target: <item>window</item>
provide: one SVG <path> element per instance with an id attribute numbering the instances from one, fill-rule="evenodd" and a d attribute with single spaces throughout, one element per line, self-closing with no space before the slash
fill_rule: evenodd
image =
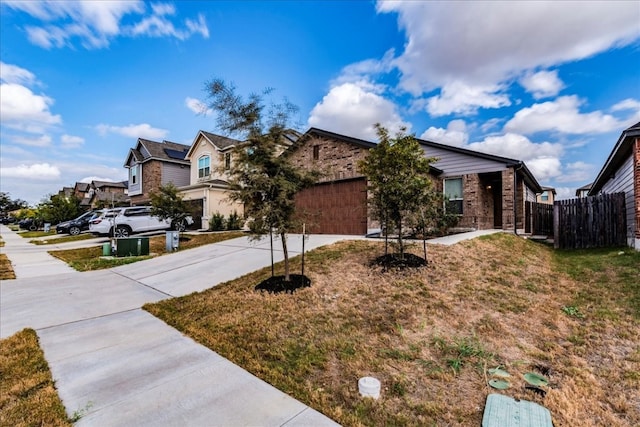
<path id="1" fill-rule="evenodd" d="M 541 195 L 541 201 L 548 201 L 549 199 L 548 191 L 544 191 Z"/>
<path id="2" fill-rule="evenodd" d="M 447 213 L 452 214 L 463 215 L 463 187 L 462 178 L 452 178 L 450 179 L 445 179 L 444 182 L 445 209 Z"/>
<path id="3" fill-rule="evenodd" d="M 138 165 L 136 165 L 131 167 L 130 168 L 130 183 L 133 184 L 137 184 L 138 182 Z"/>
<path id="4" fill-rule="evenodd" d="M 206 155 L 202 156 L 198 159 L 198 177 L 200 178 L 204 178 L 209 176 L 210 174 L 210 156 Z"/>
<path id="5" fill-rule="evenodd" d="M 319 159 L 319 155 L 320 147 L 319 145 L 314 145 L 313 148 L 313 160 L 317 160 Z"/>
<path id="6" fill-rule="evenodd" d="M 225 170 L 230 170 L 231 166 L 231 153 L 225 153 L 224 159 L 225 163 Z"/>

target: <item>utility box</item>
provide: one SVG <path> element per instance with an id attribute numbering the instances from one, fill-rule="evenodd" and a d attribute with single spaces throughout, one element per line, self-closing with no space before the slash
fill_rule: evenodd
<path id="1" fill-rule="evenodd" d="M 177 231 L 167 231 L 166 234 L 166 251 L 169 252 L 177 251 L 179 247 L 179 232 Z"/>
<path id="2" fill-rule="evenodd" d="M 116 239 L 115 255 L 119 257 L 149 255 L 149 237 L 131 237 L 129 238 L 120 238 Z"/>

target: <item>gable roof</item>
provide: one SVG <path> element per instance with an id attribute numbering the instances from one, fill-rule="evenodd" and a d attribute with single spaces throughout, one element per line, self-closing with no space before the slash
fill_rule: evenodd
<path id="1" fill-rule="evenodd" d="M 189 160 L 191 156 L 197 145 L 197 143 L 200 139 L 201 136 L 212 145 L 219 151 L 224 151 L 228 149 L 232 148 L 242 143 L 242 141 L 220 135 L 214 134 L 200 129 L 186 153 L 185 159 Z"/>
<path id="2" fill-rule="evenodd" d="M 80 192 L 84 192 L 88 191 L 90 183 L 76 182 L 74 188 L 76 190 Z"/>
<path id="3" fill-rule="evenodd" d="M 592 185 L 588 195 L 593 195 L 598 193 L 616 171 L 627 159 L 631 154 L 632 144 L 635 139 L 640 137 L 640 121 L 622 132 L 612 151 Z"/>
<path id="4" fill-rule="evenodd" d="M 101 181 L 100 181 L 95 180 L 91 182 L 92 187 L 95 188 L 109 187 L 114 188 L 127 188 L 127 186 L 124 181 L 117 182 Z"/>
<path id="5" fill-rule="evenodd" d="M 150 160 L 157 160 L 185 164 L 190 164 L 184 157 L 191 146 L 165 140 L 158 142 L 142 138 L 138 138 L 137 143 L 135 148 L 130 149 L 124 165 L 125 167 L 129 164 L 132 157 L 138 163 L 143 163 Z M 178 153 L 184 153 L 184 156 L 179 156 Z M 149 155 L 144 155 L 145 151 Z"/>

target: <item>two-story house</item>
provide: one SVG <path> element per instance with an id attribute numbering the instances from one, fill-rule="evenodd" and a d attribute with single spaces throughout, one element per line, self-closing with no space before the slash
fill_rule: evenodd
<path id="1" fill-rule="evenodd" d="M 135 147 L 129 150 L 124 167 L 128 169 L 128 194 L 132 205 L 141 205 L 150 203 L 150 194 L 158 190 L 160 186 L 172 183 L 177 187 L 189 185 L 190 179 L 190 161 L 185 158 L 190 146 L 168 141 L 157 142 L 145 139 L 139 138 Z"/>
<path id="2" fill-rule="evenodd" d="M 202 228 L 208 228 L 210 216 L 218 213 L 226 217 L 233 212 L 243 215 L 243 205 L 228 200 L 228 183 L 224 172 L 230 169 L 234 160 L 234 149 L 242 144 L 241 141 L 200 130 L 194 139 L 185 156 L 185 160 L 191 163 L 189 182 L 185 185 L 180 187 L 180 192 L 184 200 L 191 203 L 194 219 L 200 218 Z"/>
<path id="3" fill-rule="evenodd" d="M 547 204 L 553 205 L 554 204 L 557 193 L 554 187 L 544 187 L 543 185 L 542 189 L 542 193 L 538 194 L 536 202 L 538 203 Z"/>

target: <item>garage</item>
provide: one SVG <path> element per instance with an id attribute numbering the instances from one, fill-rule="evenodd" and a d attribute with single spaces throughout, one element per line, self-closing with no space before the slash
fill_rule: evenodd
<path id="1" fill-rule="evenodd" d="M 361 177 L 317 184 L 310 188 L 304 190 L 296 196 L 296 206 L 298 217 L 304 221 L 308 232 L 316 234 L 332 234 L 363 235 L 367 234 L 367 201 L 366 180 Z"/>

